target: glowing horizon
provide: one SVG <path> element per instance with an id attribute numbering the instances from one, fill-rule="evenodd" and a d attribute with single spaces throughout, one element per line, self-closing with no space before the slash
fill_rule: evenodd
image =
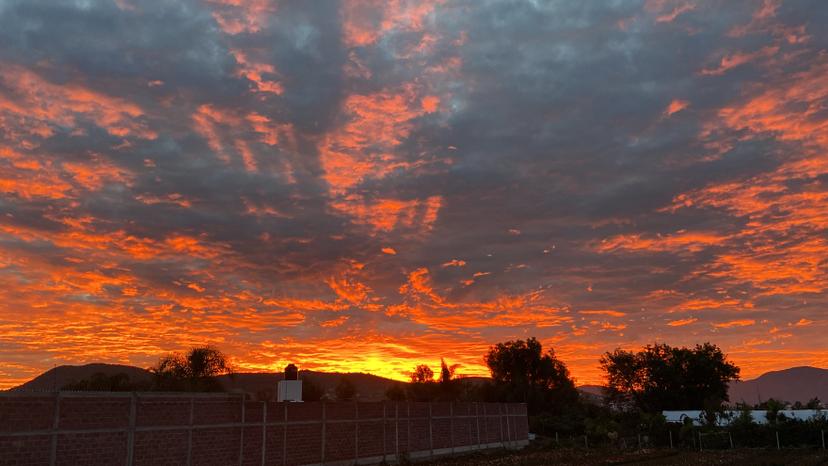
<path id="1" fill-rule="evenodd" d="M 736 0 L 720 6 L 680 0 L 509 3 L 498 0 L 340 0 L 305 2 L 259 0 L 105 1 L 56 4 L 45 0 L 14 0 L 0 6 L 0 390 L 20 384 L 56 365 L 104 362 L 149 366 L 165 353 L 213 343 L 241 370 L 280 370 L 288 361 L 313 370 L 366 372 L 401 380 L 420 362 L 436 367 L 442 356 L 463 375 L 488 375 L 482 357 L 492 343 L 535 336 L 564 361 L 579 384 L 600 383 L 599 356 L 618 347 L 635 348 L 658 341 L 681 347 L 709 341 L 721 347 L 748 377 L 797 365 L 828 367 L 828 84 L 828 3 Z"/>

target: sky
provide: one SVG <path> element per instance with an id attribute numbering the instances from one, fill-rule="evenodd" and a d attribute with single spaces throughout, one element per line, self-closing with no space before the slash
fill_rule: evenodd
<path id="1" fill-rule="evenodd" d="M 417 363 L 438 366 L 441 356 L 462 375 L 486 375 L 483 354 L 496 342 L 535 336 L 564 361 L 579 384 L 602 382 L 598 361 L 603 352 L 661 342 L 680 346 L 713 341 L 740 367 L 744 378 L 795 365 L 828 366 L 828 3 L 821 0 L 616 1 L 394 0 L 300 1 L 238 0 L 0 0 L 0 388 L 12 387 L 56 365 L 107 361 L 148 367 L 168 352 L 211 343 L 228 354 L 237 371 L 279 371 L 290 361 L 305 369 L 367 372 L 404 380 Z"/>

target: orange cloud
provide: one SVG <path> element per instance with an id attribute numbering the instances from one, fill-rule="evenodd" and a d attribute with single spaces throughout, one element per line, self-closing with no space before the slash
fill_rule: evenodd
<path id="1" fill-rule="evenodd" d="M 689 1 L 665 0 L 648 0 L 645 4 L 645 9 L 650 12 L 656 14 L 656 22 L 660 23 L 673 21 L 679 16 L 684 13 L 695 10 L 697 5 Z"/>
<path id="2" fill-rule="evenodd" d="M 760 59 L 767 59 L 774 56 L 779 50 L 779 47 L 765 47 L 760 50 L 750 53 L 738 53 L 727 55 L 722 57 L 717 67 L 713 68 L 707 68 L 700 71 L 701 75 L 721 75 L 732 69 L 753 61 Z"/>
<path id="3" fill-rule="evenodd" d="M 612 317 L 625 317 L 627 313 L 613 310 L 582 310 L 578 313 L 586 315 L 604 315 Z"/>
<path id="4" fill-rule="evenodd" d="M 45 80 L 32 71 L 15 65 L 5 64 L 0 68 L 0 82 L 7 91 L 0 91 L 0 123 L 10 130 L 47 137 L 51 136 L 56 126 L 77 127 L 77 115 L 90 119 L 113 136 L 155 139 L 157 134 L 149 129 L 144 119 L 144 112 L 139 106 L 122 98 L 108 96 L 74 83 L 58 85 Z"/>
<path id="5" fill-rule="evenodd" d="M 716 323 L 712 325 L 716 328 L 725 328 L 742 327 L 754 325 L 756 322 L 752 319 L 740 319 L 738 320 L 734 320 L 726 322 Z"/>
<path id="6" fill-rule="evenodd" d="M 269 16 L 276 12 L 276 3 L 269 0 L 205 0 L 214 6 L 213 16 L 219 26 L 226 34 L 235 35 L 245 32 L 256 33 L 266 26 Z"/>
<path id="7" fill-rule="evenodd" d="M 667 325 L 673 327 L 677 327 L 689 325 L 694 323 L 698 321 L 698 319 L 694 318 L 688 318 L 686 319 L 681 319 L 668 322 Z"/>
<path id="8" fill-rule="evenodd" d="M 727 237 L 711 232 L 690 232 L 682 230 L 674 234 L 668 235 L 647 236 L 638 234 L 626 235 L 619 235 L 602 240 L 595 248 L 600 252 L 629 251 L 640 251 L 644 250 L 656 252 L 672 251 L 677 252 L 698 252 L 712 246 L 721 244 Z"/>
<path id="9" fill-rule="evenodd" d="M 410 32 L 423 30 L 426 17 L 432 13 L 436 5 L 441 4 L 444 0 L 429 0 L 417 2 L 409 2 L 398 0 L 352 0 L 343 3 L 343 21 L 344 41 L 348 47 L 356 47 L 372 45 L 382 36 L 392 31 Z M 371 20 L 378 11 L 381 15 L 381 19 L 377 22 Z"/>
<path id="10" fill-rule="evenodd" d="M 664 112 L 664 117 L 669 117 L 676 113 L 677 113 L 685 109 L 689 106 L 689 102 L 685 100 L 675 99 L 670 102 L 670 103 Z"/>
<path id="11" fill-rule="evenodd" d="M 235 58 L 238 65 L 237 75 L 244 77 L 255 84 L 257 92 L 262 92 L 280 95 L 284 92 L 284 89 L 279 81 L 263 78 L 263 74 L 274 75 L 278 74 L 274 66 L 268 63 L 254 62 L 241 50 L 232 50 L 231 52 Z"/>
<path id="12" fill-rule="evenodd" d="M 452 259 L 452 260 L 442 264 L 443 269 L 444 268 L 449 267 L 463 267 L 467 264 L 466 263 L 465 261 L 456 259 Z"/>

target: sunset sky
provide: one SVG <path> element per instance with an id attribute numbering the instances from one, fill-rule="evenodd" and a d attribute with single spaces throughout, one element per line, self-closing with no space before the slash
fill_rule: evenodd
<path id="1" fill-rule="evenodd" d="M 318 1 L 220 0 L 0 0 L 0 389 L 14 386 L 55 365 L 110 361 L 148 367 L 162 354 L 210 343 L 225 351 L 239 371 L 279 370 L 290 361 L 305 369 L 369 372 L 402 380 L 419 362 L 436 366 L 442 356 L 463 375 L 486 375 L 482 355 L 493 342 L 535 336 L 567 363 L 578 383 L 600 383 L 598 359 L 604 351 L 662 341 L 678 346 L 710 341 L 722 347 L 747 377 L 798 364 L 828 367 L 828 3 L 823 0 L 611 1 L 390 0 Z"/>

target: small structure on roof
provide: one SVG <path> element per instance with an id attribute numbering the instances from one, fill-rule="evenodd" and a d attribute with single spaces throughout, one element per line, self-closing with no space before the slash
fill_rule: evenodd
<path id="1" fill-rule="evenodd" d="M 298 369 L 296 365 L 291 363 L 286 366 L 284 370 L 284 380 L 278 381 L 277 397 L 277 401 L 282 402 L 302 402 L 302 382 L 298 377 Z"/>

